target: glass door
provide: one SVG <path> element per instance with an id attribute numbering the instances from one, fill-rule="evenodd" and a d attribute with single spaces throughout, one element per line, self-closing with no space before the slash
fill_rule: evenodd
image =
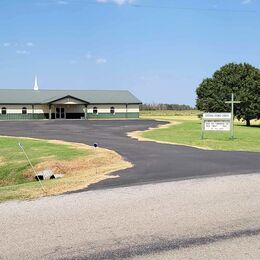
<path id="1" fill-rule="evenodd" d="M 61 115 L 60 111 L 60 107 L 56 107 L 56 117 L 54 118 L 59 119 L 60 119 L 60 113 Z"/>
<path id="2" fill-rule="evenodd" d="M 65 109 L 64 108 L 60 108 L 60 117 L 61 119 L 65 119 Z"/>
<path id="3" fill-rule="evenodd" d="M 56 117 L 54 118 L 59 119 L 65 119 L 66 117 L 65 108 L 63 107 L 56 107 L 56 114 L 55 112 Z"/>

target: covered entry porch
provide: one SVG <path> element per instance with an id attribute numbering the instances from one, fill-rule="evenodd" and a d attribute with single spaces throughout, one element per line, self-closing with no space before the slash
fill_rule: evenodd
<path id="1" fill-rule="evenodd" d="M 61 99 L 53 101 L 54 102 L 49 103 L 49 119 L 86 119 L 87 117 L 87 103 L 84 101 L 75 98 L 70 96 L 68 96 Z"/>
<path id="2" fill-rule="evenodd" d="M 85 112 L 85 107 L 79 107 L 75 105 L 74 106 L 70 105 L 54 105 L 50 108 L 51 112 L 51 116 L 48 118 L 55 119 L 82 119 L 86 117 Z"/>

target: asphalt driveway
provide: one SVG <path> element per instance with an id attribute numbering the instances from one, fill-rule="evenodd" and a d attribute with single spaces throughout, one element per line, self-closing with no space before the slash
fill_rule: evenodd
<path id="1" fill-rule="evenodd" d="M 150 127 L 154 127 L 165 122 L 159 122 L 151 120 L 131 120 L 127 121 L 123 120 L 114 121 L 110 120 L 98 121 L 70 120 L 53 121 L 4 121 L 0 122 L 0 135 L 31 137 L 46 139 L 57 139 L 61 140 L 85 143 L 91 145 L 96 142 L 102 147 L 114 150 L 121 154 L 126 160 L 130 161 L 135 165 L 133 168 L 113 173 L 113 175 L 119 175 L 119 178 L 107 179 L 91 186 L 87 189 L 100 189 L 110 187 L 129 186 L 138 184 L 158 182 L 212 175 L 224 175 L 254 173 L 260 173 L 260 153 L 243 152 L 207 151 L 189 147 L 164 144 L 160 144 L 152 142 L 140 142 L 126 136 L 127 132 L 139 130 L 144 130 Z"/>

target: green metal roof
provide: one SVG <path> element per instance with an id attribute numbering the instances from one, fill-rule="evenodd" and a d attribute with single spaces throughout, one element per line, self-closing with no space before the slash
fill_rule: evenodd
<path id="1" fill-rule="evenodd" d="M 0 89 L 0 104 L 48 104 L 53 102 L 56 100 L 69 96 L 73 97 L 91 104 L 139 104 L 142 102 L 133 95 L 133 94 L 128 91 L 124 90 L 39 90 L 17 89 Z"/>

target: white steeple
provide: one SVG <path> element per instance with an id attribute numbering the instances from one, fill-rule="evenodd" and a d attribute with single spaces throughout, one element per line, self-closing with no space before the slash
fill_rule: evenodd
<path id="1" fill-rule="evenodd" d="M 39 90 L 38 84 L 38 80 L 36 75 L 35 77 L 34 86 L 34 90 Z"/>

